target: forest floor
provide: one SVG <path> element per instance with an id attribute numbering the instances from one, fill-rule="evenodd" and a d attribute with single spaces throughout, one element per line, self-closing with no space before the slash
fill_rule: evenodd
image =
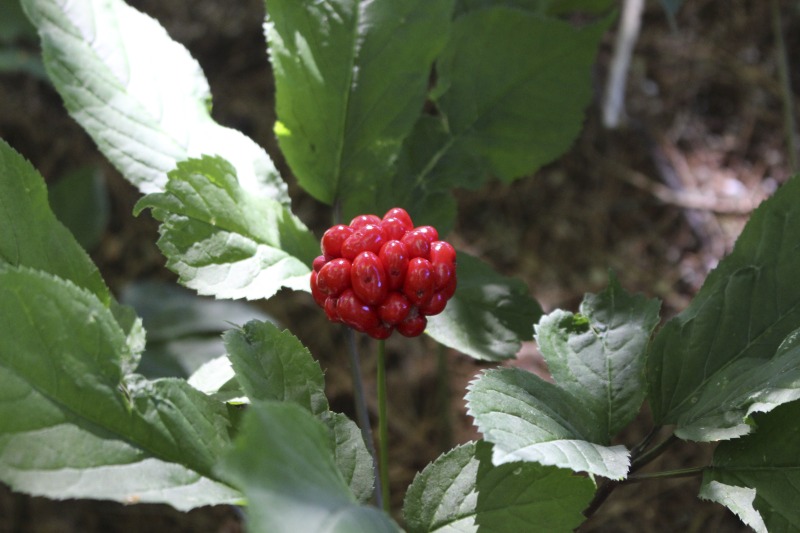
<path id="1" fill-rule="evenodd" d="M 500 272 L 523 279 L 547 312 L 557 308 L 576 310 L 584 293 L 602 290 L 612 269 L 626 290 L 660 298 L 665 320 L 684 309 L 717 261 L 729 252 L 751 209 L 790 176 L 770 2 L 759 0 L 687 0 L 672 29 L 657 1 L 649 3 L 628 78 L 625 125 L 613 131 L 602 127 L 600 102 L 613 48 L 613 31 L 602 44 L 595 74 L 597 99 L 588 110 L 585 128 L 568 154 L 531 176 L 504 187 L 494 183 L 478 191 L 459 191 L 459 218 L 450 242 L 492 263 Z M 117 292 L 134 279 L 174 279 L 156 246 L 157 224 L 146 214 L 136 218 L 130 214 L 139 194 L 100 157 L 92 142 L 66 114 L 60 99 L 48 83 L 29 74 L 0 72 L 0 136 L 28 158 L 50 182 L 72 168 L 93 164 L 106 174 L 113 214 L 100 246 L 91 253 L 111 288 Z M 273 87 L 262 34 L 263 2 L 211 0 L 183 1 L 136 0 L 129 3 L 161 20 L 173 38 L 184 43 L 203 66 L 214 94 L 214 116 L 220 123 L 240 129 L 267 148 L 286 175 L 290 175 L 273 139 Z M 449 423 L 442 423 L 436 349 L 431 340 L 392 339 L 388 344 L 392 505 L 400 509 L 404 490 L 419 470 L 450 446 L 478 437 L 464 406 L 465 386 L 481 370 L 489 367 L 457 353 L 444 353 L 449 367 Z M 21 532 L 235 532 L 243 529 L 237 513 L 226 506 L 181 513 L 164 506 L 81 501 L 57 502 L 15 494 L 0 485 L 0 533 Z M 620 487 L 581 532 L 746 531 L 734 515 L 721 506 L 696 499 L 700 479 L 689 478 Z M 281 294 L 263 307 L 292 330 L 322 362 L 332 409 L 352 413 L 351 384 L 340 331 L 329 327 L 306 294 Z M 712 449 L 683 443 L 673 448 L 648 469 L 671 469 L 708 463 Z M 330 211 L 291 186 L 296 214 L 319 234 L 329 225 Z M 800 61 L 800 13 L 794 1 L 783 4 L 783 29 L 791 61 Z M 547 373 L 533 341 L 509 364 Z M 649 419 L 646 409 L 619 441 L 632 446 L 649 430 Z M 362 352 L 367 391 L 374 390 L 374 364 L 365 343 Z M 792 86 L 800 87 L 799 68 L 793 73 Z"/>

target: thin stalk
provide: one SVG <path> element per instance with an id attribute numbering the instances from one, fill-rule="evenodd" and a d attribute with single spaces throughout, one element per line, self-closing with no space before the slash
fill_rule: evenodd
<path id="1" fill-rule="evenodd" d="M 689 477 L 693 477 L 701 474 L 709 468 L 708 466 L 702 466 L 698 467 L 694 467 L 657 472 L 631 475 L 622 482 L 624 484 L 640 482 L 655 479 L 669 479 Z"/>
<path id="2" fill-rule="evenodd" d="M 368 412 L 364 394 L 360 364 L 358 351 L 355 340 L 355 332 L 348 327 L 345 327 L 345 333 L 347 341 L 350 358 L 350 365 L 354 389 L 356 414 L 359 426 L 361 430 L 363 440 L 372 458 L 375 478 L 374 495 L 376 507 L 383 508 L 385 504 L 382 493 L 380 489 L 381 483 L 381 477 L 376 458 L 376 454 Z"/>
<path id="3" fill-rule="evenodd" d="M 771 0 L 773 30 L 777 49 L 778 70 L 781 88 L 784 123 L 784 132 L 786 139 L 790 165 L 792 174 L 800 172 L 800 165 L 798 161 L 797 146 L 796 142 L 798 137 L 794 106 L 794 98 L 790 81 L 788 56 L 784 39 L 779 1 Z"/>
<path id="4" fill-rule="evenodd" d="M 668 448 L 675 443 L 678 439 L 673 433 L 669 437 L 646 452 L 637 457 L 632 461 L 631 468 L 631 472 L 634 472 L 640 469 L 658 457 Z"/>
<path id="5" fill-rule="evenodd" d="M 387 405 L 387 394 L 385 360 L 385 340 L 379 340 L 377 350 L 377 387 L 378 407 L 379 441 L 380 479 L 380 486 L 383 503 L 383 508 L 388 514 L 390 511 L 390 500 L 388 466 L 388 428 Z"/>
<path id="6" fill-rule="evenodd" d="M 452 426 L 450 412 L 450 378 L 445 345 L 439 343 L 437 355 L 437 384 L 440 436 L 440 441 L 443 452 L 451 449 L 452 439 Z"/>

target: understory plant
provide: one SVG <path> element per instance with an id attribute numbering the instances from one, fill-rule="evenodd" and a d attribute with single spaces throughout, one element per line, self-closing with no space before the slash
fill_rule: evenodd
<path id="1" fill-rule="evenodd" d="M 374 451 L 355 352 L 351 350 L 359 424 L 330 409 L 319 364 L 286 325 L 255 319 L 225 331 L 221 352 L 186 378 L 146 376 L 139 365 L 146 343 L 142 321 L 131 308 L 118 302 L 83 249 L 50 210 L 44 181 L 32 166 L 3 141 L 0 148 L 0 480 L 16 491 L 58 499 L 85 498 L 167 503 L 181 510 L 216 504 L 244 505 L 250 532 L 339 531 L 570 531 L 594 514 L 617 485 L 691 474 L 702 478 L 699 496 L 725 505 L 758 532 L 800 529 L 800 194 L 800 180 L 791 179 L 754 212 L 731 254 L 714 270 L 688 308 L 659 328 L 659 301 L 626 292 L 612 274 L 605 291 L 586 295 L 578 310 L 543 313 L 522 282 L 496 273 L 486 262 L 462 252 L 418 252 L 414 276 L 440 276 L 435 285 L 399 282 L 388 292 L 355 273 L 357 259 L 376 272 L 390 264 L 379 248 L 331 252 L 310 230 L 293 212 L 287 187 L 268 154 L 250 138 L 211 119 L 209 87 L 197 62 L 152 19 L 119 0 L 22 0 L 23 9 L 38 30 L 46 71 L 69 111 L 120 173 L 144 194 L 134 211 L 149 210 L 160 223 L 159 246 L 180 283 L 202 295 L 235 300 L 264 300 L 285 289 L 314 292 L 330 318 L 385 338 L 394 315 L 374 310 L 390 300 L 409 299 L 430 338 L 480 361 L 499 362 L 514 357 L 524 340 L 536 339 L 553 381 L 519 368 L 499 366 L 476 375 L 466 393 L 467 408 L 483 438 L 449 450 L 417 474 L 400 509 L 391 509 L 387 498 L 386 393 L 379 375 L 379 452 Z M 333 208 L 336 223 L 356 233 L 360 215 L 377 215 L 373 228 L 403 211 L 414 222 L 388 241 L 402 243 L 413 227 L 434 227 L 443 240 L 454 223 L 456 187 L 478 188 L 492 178 L 506 183 L 532 173 L 564 152 L 578 132 L 591 94 L 591 71 L 599 41 L 615 18 L 610 0 L 267 0 L 265 30 L 276 87 L 276 137 L 293 175 L 308 194 Z M 711 463 L 679 471 L 647 472 L 641 470 L 678 440 L 716 444 Z M 617 440 L 647 403 L 654 427 L 639 444 Z M 323 267 L 353 261 L 320 287 Z M 383 339 L 375 342 L 379 374 L 385 372 Z M 432 308 L 432 293 L 448 290 L 441 307 Z M 347 290 L 353 314 L 340 310 Z"/>

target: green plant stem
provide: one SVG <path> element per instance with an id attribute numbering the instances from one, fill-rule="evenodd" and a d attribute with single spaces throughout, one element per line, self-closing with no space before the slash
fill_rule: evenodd
<path id="1" fill-rule="evenodd" d="M 791 86 L 788 57 L 784 39 L 779 0 L 771 0 L 773 30 L 777 51 L 778 72 L 781 88 L 784 123 L 784 133 L 786 138 L 790 169 L 792 173 L 800 173 L 800 165 L 798 161 L 797 147 L 796 143 L 798 136 L 794 108 L 794 98 Z"/>
<path id="2" fill-rule="evenodd" d="M 437 382 L 438 402 L 440 435 L 440 442 L 442 450 L 446 451 L 450 449 L 452 445 L 452 425 L 450 415 L 450 379 L 446 348 L 444 345 L 439 343 L 437 355 Z"/>
<path id="3" fill-rule="evenodd" d="M 376 454 L 369 417 L 364 395 L 361 371 L 358 351 L 355 340 L 355 332 L 348 327 L 345 327 L 345 335 L 347 340 L 354 391 L 356 414 L 362 437 L 373 461 L 373 469 L 375 477 L 374 496 L 376 506 L 382 508 L 385 506 L 380 488 L 381 484 L 381 477 L 376 458 Z"/>
<path id="4" fill-rule="evenodd" d="M 646 452 L 643 453 L 632 460 L 630 472 L 635 472 L 637 471 L 658 457 L 668 448 L 675 443 L 678 439 L 673 433 L 669 437 Z"/>
<path id="5" fill-rule="evenodd" d="M 665 471 L 632 475 L 622 481 L 623 484 L 634 483 L 655 479 L 669 479 L 689 477 L 693 477 L 701 474 L 709 468 L 708 466 L 701 466 Z"/>
<path id="6" fill-rule="evenodd" d="M 379 340 L 377 350 L 377 385 L 378 407 L 379 438 L 380 486 L 383 503 L 383 508 L 388 514 L 390 511 L 389 477 L 388 474 L 388 429 L 387 406 L 387 394 L 385 362 L 385 340 Z"/>

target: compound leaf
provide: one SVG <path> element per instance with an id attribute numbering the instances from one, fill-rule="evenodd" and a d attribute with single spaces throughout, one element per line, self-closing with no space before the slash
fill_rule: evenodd
<path id="1" fill-rule="evenodd" d="M 596 422 L 604 434 L 606 443 L 637 415 L 646 394 L 644 374 L 646 348 L 651 334 L 658 322 L 660 301 L 626 293 L 612 274 L 608 289 L 596 295 L 586 294 L 578 315 L 558 310 L 542 318 L 536 327 L 536 339 L 553 378 L 560 387 L 585 404 L 595 415 Z"/>
<path id="2" fill-rule="evenodd" d="M 742 438 L 719 444 L 715 451 L 712 467 L 705 472 L 700 496 L 728 506 L 746 523 L 758 531 L 793 531 L 800 528 L 800 509 L 797 505 L 800 494 L 800 456 L 796 453 L 800 446 L 800 402 L 794 401 L 776 408 L 769 413 L 754 416 L 757 429 L 754 433 Z"/>
<path id="3" fill-rule="evenodd" d="M 308 290 L 309 265 L 318 251 L 318 244 L 306 227 L 283 205 L 271 199 L 254 197 L 238 184 L 234 167 L 219 157 L 205 157 L 179 163 L 177 168 L 172 171 L 164 193 L 155 193 L 142 198 L 135 207 L 136 214 L 145 208 L 152 208 L 154 217 L 162 222 L 158 244 L 168 259 L 167 266 L 179 274 L 182 283 L 204 295 L 212 295 L 218 298 L 238 298 L 257 299 L 270 297 L 283 286 L 298 289 Z"/>
<path id="4" fill-rule="evenodd" d="M 517 461 L 537 462 L 616 479 L 624 478 L 629 468 L 629 455 L 624 446 L 607 446 L 607 437 L 603 428 L 598 428 L 594 413 L 588 410 L 582 401 L 554 384 L 544 381 L 532 373 L 518 369 L 506 368 L 486 371 L 471 383 L 466 398 L 469 413 L 486 441 L 493 443 L 492 462 L 496 465 Z"/>
<path id="5" fill-rule="evenodd" d="M 772 407 L 793 397 L 790 393 L 780 400 L 779 395 L 768 392 L 779 382 L 768 378 L 777 369 L 789 371 L 793 364 L 791 356 L 778 357 L 778 348 L 786 336 L 800 326 L 800 286 L 796 281 L 800 265 L 800 179 L 795 178 L 786 183 L 754 212 L 732 251 L 709 276 L 690 306 L 661 329 L 651 344 L 647 364 L 650 403 L 657 424 L 677 424 L 676 433 L 692 440 L 716 440 L 743 435 L 750 430 L 743 418 L 762 394 L 769 394 Z"/>
<path id="6" fill-rule="evenodd" d="M 447 37 L 454 0 L 326 0 L 318 2 L 297 2 L 293 0 L 272 0 L 267 3 L 266 33 L 276 80 L 277 134 L 281 148 L 300 184 L 314 197 L 329 204 L 339 199 L 354 203 L 345 215 L 369 211 L 376 195 L 378 178 L 387 175 L 401 146 L 421 111 L 426 95 L 431 66 Z"/>
<path id="7" fill-rule="evenodd" d="M 54 85 L 61 95 L 69 112 L 94 140 L 104 154 L 127 179 L 145 193 L 159 192 L 166 185 L 168 172 L 180 161 L 205 154 L 222 156 L 233 164 L 243 188 L 251 193 L 289 204 L 287 189 L 265 151 L 242 133 L 219 125 L 210 117 L 210 90 L 199 65 L 182 45 L 172 40 L 157 21 L 129 6 L 121 0 L 22 0 L 23 8 L 38 30 L 41 39 L 45 66 Z"/>
<path id="8" fill-rule="evenodd" d="M 304 408 L 292 402 L 258 401 L 252 404 L 245 415 L 242 429 L 235 442 L 234 448 L 224 458 L 219 468 L 220 472 L 241 487 L 248 499 L 247 511 L 251 528 L 255 531 L 284 532 L 311 531 L 325 533 L 362 531 L 376 533 L 401 531 L 389 517 L 372 507 L 360 505 L 337 466 L 334 456 L 334 436 L 323 423 Z"/>
<path id="9" fill-rule="evenodd" d="M 521 342 L 532 337 L 531 325 L 541 316 L 541 309 L 538 303 L 529 296 L 527 288 L 521 281 L 500 275 L 483 262 L 467 254 L 459 252 L 457 259 L 458 288 L 442 313 L 429 318 L 426 332 L 439 342 L 480 360 L 497 361 L 514 357 L 521 347 Z"/>

